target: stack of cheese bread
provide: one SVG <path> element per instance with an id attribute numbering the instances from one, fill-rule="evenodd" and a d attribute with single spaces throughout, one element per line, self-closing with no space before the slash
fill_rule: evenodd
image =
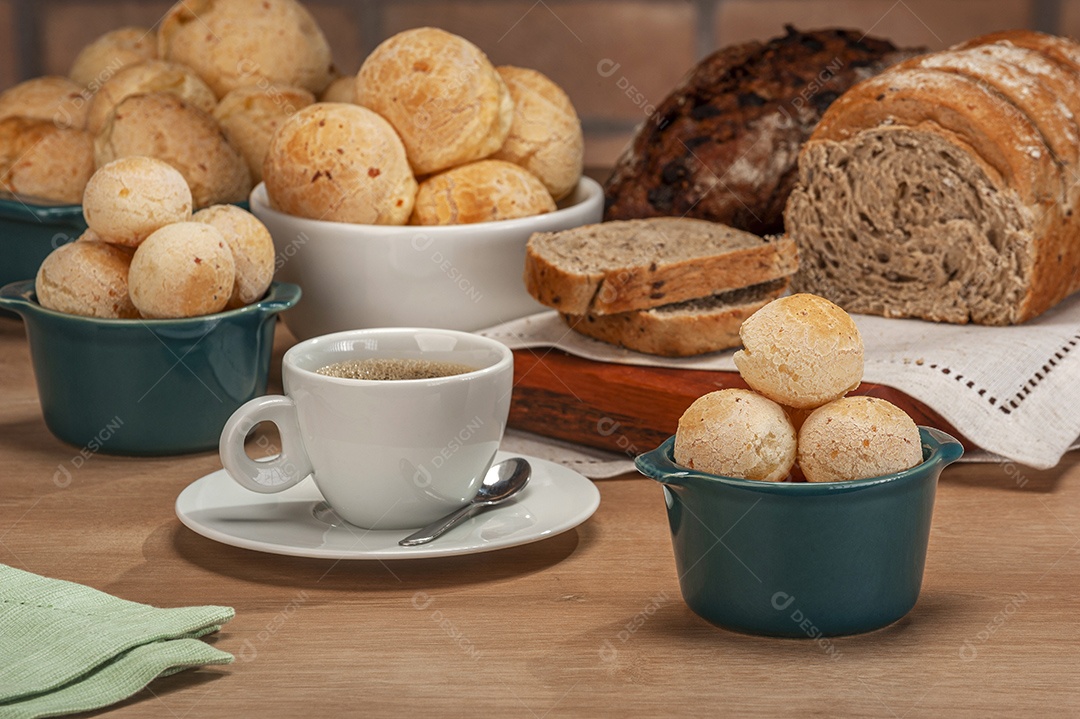
<path id="1" fill-rule="evenodd" d="M 741 321 L 784 292 L 798 264 L 795 246 L 788 238 L 769 240 L 719 224 L 688 218 L 656 218 L 611 222 L 550 233 L 536 233 L 527 241 L 525 283 L 530 294 L 544 305 L 557 309 L 570 327 L 584 335 L 642 352 L 667 356 L 689 356 L 738 346 Z"/>
<path id="2" fill-rule="evenodd" d="M 75 242 L 59 246 L 43 260 L 35 280 L 36 297 L 43 307 L 70 314 L 111 319 L 167 319 L 199 316 L 242 307 L 261 299 L 271 283 L 275 262 L 272 238 L 264 225 L 250 213 L 234 205 L 215 205 L 193 213 L 193 195 L 183 175 L 168 163 L 151 157 L 127 156 L 104 166 L 91 176 L 81 202 L 88 230 Z"/>
<path id="3" fill-rule="evenodd" d="M 799 158 L 799 184 L 786 204 L 785 229 L 799 246 L 803 264 L 795 282 L 798 289 L 823 295 L 850 311 L 951 322 L 1002 325 L 1022 322 L 1043 312 L 1080 287 L 1080 44 L 1061 38 L 1019 29 L 978 38 L 946 51 L 908 60 L 852 88 L 830 106 Z"/>
<path id="4" fill-rule="evenodd" d="M 905 470 L 923 461 L 919 428 L 903 410 L 880 398 L 847 395 L 861 383 L 864 363 L 863 341 L 854 322 L 841 308 L 820 297 L 800 293 L 771 302 L 749 318 L 740 330 L 745 348 L 734 355 L 734 360 L 749 389 L 726 389 L 710 393 L 696 400 L 679 420 L 674 447 L 675 461 L 686 467 L 724 476 L 763 481 L 789 481 L 801 476 L 812 483 L 863 479 Z"/>

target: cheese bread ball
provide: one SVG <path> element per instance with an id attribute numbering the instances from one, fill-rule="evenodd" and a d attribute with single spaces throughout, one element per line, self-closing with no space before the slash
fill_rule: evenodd
<path id="1" fill-rule="evenodd" d="M 318 94 L 329 84 L 331 77 L 331 51 L 325 37 L 310 13 L 297 0 L 183 0 L 172 7 L 161 21 L 158 33 L 158 50 L 160 58 L 189 65 L 212 87 L 219 98 L 243 85 L 289 85 L 301 87 Z"/>
<path id="2" fill-rule="evenodd" d="M 788 477 L 796 457 L 796 433 L 780 405 L 747 389 L 726 389 L 707 394 L 696 400 L 679 419 L 674 448 L 674 461 L 685 467 L 722 476 L 772 482 L 781 481 Z"/>
<path id="3" fill-rule="evenodd" d="M 197 222 L 180 222 L 163 227 L 149 236 L 134 253 L 129 273 L 129 290 L 132 301 L 145 318 L 174 318 L 191 317 L 214 313 L 224 309 L 232 294 L 235 274 L 235 263 L 227 242 L 219 230 L 208 224 Z"/>
<path id="4" fill-rule="evenodd" d="M 273 137 L 264 164 L 263 175 L 270 202 L 277 210 L 296 216 L 340 222 L 398 225 L 406 224 L 412 211 L 417 190 L 417 184 L 408 164 L 402 143 L 388 122 L 372 111 L 356 105 L 333 103 L 318 103 L 301 110 L 288 119 Z"/>
<path id="5" fill-rule="evenodd" d="M 743 379 L 751 388 L 781 404 L 800 409 L 817 407 L 839 398 L 859 385 L 863 371 L 863 344 L 858 329 L 849 315 L 834 303 L 816 295 L 798 294 L 774 300 L 760 309 L 743 322 L 740 333 L 744 349 L 736 352 L 733 359 Z"/>
<path id="6" fill-rule="evenodd" d="M 62 203 L 80 204 L 85 186 L 94 171 L 94 148 L 93 137 L 83 129 L 60 127 L 48 120 L 9 117 L 0 121 L 0 189 L 23 196 L 29 201 L 39 198 Z"/>
<path id="7" fill-rule="evenodd" d="M 95 134 L 101 131 L 116 106 L 127 97 L 154 92 L 165 92 L 174 94 L 186 100 L 190 105 L 208 113 L 213 111 L 217 101 L 213 91 L 190 68 L 174 63 L 155 60 L 150 60 L 123 68 L 104 83 L 92 98 L 86 120 L 87 129 Z"/>
<path id="8" fill-rule="evenodd" d="M 356 81 L 354 75 L 338 77 L 331 82 L 319 97 L 319 102 L 350 103 L 355 103 L 355 89 Z"/>
<path id="9" fill-rule="evenodd" d="M 416 225 L 436 225 L 467 224 L 532 216 L 555 210 L 555 204 L 550 194 L 540 180 L 518 165 L 498 160 L 485 160 L 458 167 L 433 176 L 421 183 L 410 223 Z"/>
<path id="10" fill-rule="evenodd" d="M 502 146 L 492 157 L 520 165 L 538 177 L 556 200 L 562 199 L 574 189 L 583 171 L 584 141 L 580 120 L 567 94 L 556 84 L 540 72 L 530 69 L 501 65 L 497 70 L 507 86 L 514 103 L 514 115 L 509 134 Z"/>
<path id="11" fill-rule="evenodd" d="M 223 97 L 213 113 L 226 136 L 245 158 L 255 184 L 262 182 L 262 168 L 271 138 L 284 121 L 301 109 L 315 103 L 315 97 L 304 88 L 284 86 L 246 86 L 235 89 Z"/>
<path id="12" fill-rule="evenodd" d="M 25 81 L 9 88 L 0 94 L 0 119 L 15 116 L 46 120 L 64 127 L 82 128 L 86 126 L 90 95 L 85 89 L 68 78 L 57 76 L 46 76 Z"/>
<path id="13" fill-rule="evenodd" d="M 35 290 L 41 306 L 61 312 L 83 316 L 103 318 L 136 318 L 138 313 L 129 296 L 128 287 L 128 275 L 132 257 L 129 252 L 106 243 L 81 238 L 76 242 L 62 245 L 47 256 L 39 268 L 35 282 Z"/>
<path id="14" fill-rule="evenodd" d="M 513 118 L 513 101 L 505 84 L 484 53 L 477 47 L 463 38 L 435 28 L 418 28 L 399 33 L 380 44 L 364 62 L 356 78 L 356 102 L 377 112 L 388 120 L 401 137 L 414 173 L 424 175 L 487 157 L 499 149 L 509 133 Z"/>
<path id="15" fill-rule="evenodd" d="M 191 190 L 195 207 L 246 200 L 251 188 L 250 173 L 242 156 L 227 140 L 212 117 L 169 92 L 130 96 L 118 105 L 105 127 L 95 140 L 95 159 L 99 167 L 120 158 L 135 155 L 154 157 L 170 164 L 182 174 Z"/>
<path id="16" fill-rule="evenodd" d="M 156 36 L 153 30 L 142 27 L 125 27 L 105 33 L 83 48 L 76 58 L 69 72 L 69 76 L 72 80 L 94 92 L 106 81 L 124 67 L 157 58 Z"/>
<path id="17" fill-rule="evenodd" d="M 272 238 L 266 227 L 253 215 L 234 205 L 217 205 L 197 212 L 192 219 L 212 226 L 220 232 L 230 247 L 235 265 L 235 282 L 232 294 L 227 304 L 227 309 L 237 308 L 253 303 L 264 296 L 272 280 L 275 267 L 275 256 Z"/>
<path id="18" fill-rule="evenodd" d="M 129 156 L 114 161 L 98 169 L 87 184 L 83 200 L 83 211 L 88 227 L 104 241 L 127 246 L 138 246 L 153 232 L 168 224 L 188 220 L 192 213 L 192 193 L 181 173 L 164 161 L 144 156 Z"/>
<path id="19" fill-rule="evenodd" d="M 870 478 L 901 471 L 916 466 L 923 461 L 919 431 L 913 420 L 902 410 L 885 400 L 866 396 L 841 398 L 817 409 L 807 418 L 798 434 L 798 463 L 809 482 L 830 482 Z"/>

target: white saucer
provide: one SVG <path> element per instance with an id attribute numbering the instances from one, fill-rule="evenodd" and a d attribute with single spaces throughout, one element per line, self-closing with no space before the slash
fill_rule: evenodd
<path id="1" fill-rule="evenodd" d="M 531 480 L 518 498 L 492 508 L 459 525 L 432 543 L 415 547 L 399 547 L 398 542 L 415 530 L 367 530 L 344 523 L 329 510 L 311 478 L 278 494 L 259 494 L 243 489 L 222 469 L 201 478 L 185 488 L 177 498 L 175 512 L 182 523 L 197 533 L 224 544 L 281 555 L 338 559 L 401 559 L 442 557 L 484 552 L 538 541 L 574 528 L 589 518 L 599 505 L 600 493 L 590 480 L 566 467 L 541 459 L 526 457 L 532 466 Z M 495 462 L 519 455 L 499 451 Z"/>

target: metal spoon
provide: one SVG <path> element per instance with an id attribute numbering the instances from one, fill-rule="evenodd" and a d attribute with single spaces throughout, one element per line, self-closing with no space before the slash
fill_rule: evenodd
<path id="1" fill-rule="evenodd" d="M 429 543 L 456 525 L 485 508 L 501 503 L 513 496 L 526 486 L 531 474 L 531 467 L 527 460 L 520 458 L 512 458 L 492 466 L 487 472 L 478 493 L 470 503 L 449 515 L 432 523 L 400 541 L 400 546 L 414 546 Z"/>

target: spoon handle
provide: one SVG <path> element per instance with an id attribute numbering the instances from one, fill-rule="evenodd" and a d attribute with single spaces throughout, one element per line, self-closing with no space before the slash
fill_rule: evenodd
<path id="1" fill-rule="evenodd" d="M 400 546 L 413 546 L 425 544 L 434 540 L 450 529 L 471 516 L 487 504 L 481 503 L 470 503 L 451 514 L 439 519 L 398 542 Z"/>

